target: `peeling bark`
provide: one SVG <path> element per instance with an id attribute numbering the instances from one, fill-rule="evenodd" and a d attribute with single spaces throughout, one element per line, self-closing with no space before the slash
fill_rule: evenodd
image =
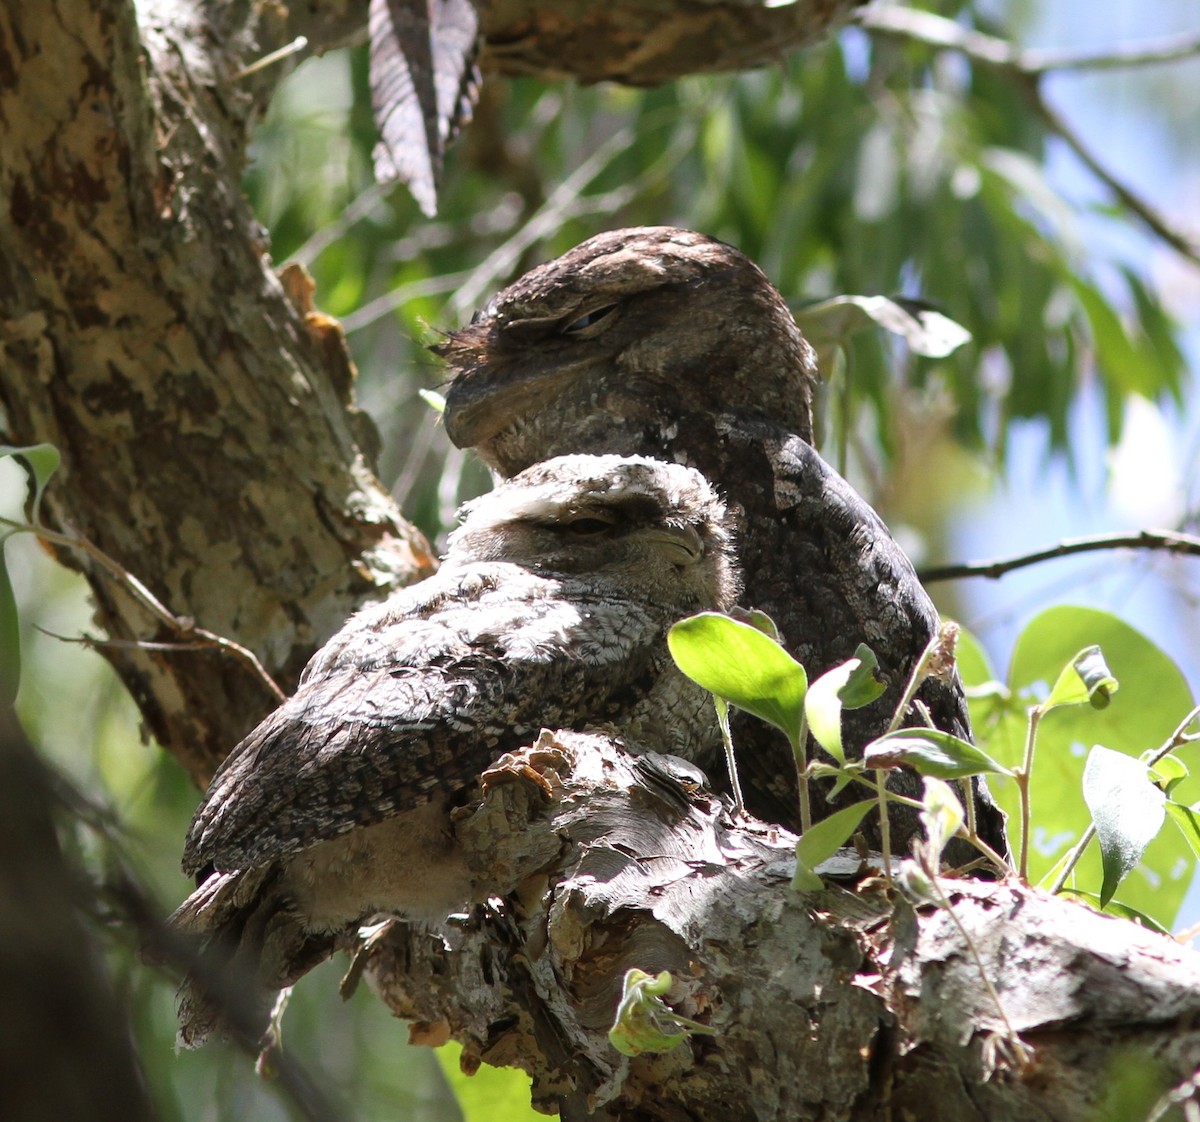
<path id="1" fill-rule="evenodd" d="M 925 1122 L 1073 1122 L 1106 1117 L 1145 1118 L 1158 1095 L 1190 1077 L 1200 1059 L 1200 957 L 1166 937 L 1014 883 L 942 882 L 1013 1024 L 1034 1057 L 1028 1071 L 1013 1060 L 999 1013 L 952 917 L 936 906 L 886 894 L 881 878 L 801 894 L 790 889 L 794 836 L 731 816 L 724 805 L 697 788 L 691 767 L 667 756 L 630 756 L 605 737 L 560 732 L 493 769 L 482 806 L 464 811 L 456 833 L 474 865 L 491 876 L 501 898 L 437 936 L 398 926 L 370 952 L 372 981 L 396 1014 L 417 1022 L 414 1039 L 456 1037 L 465 1043 L 464 1063 L 516 1064 L 532 1074 L 535 1104 L 569 1118 L 853 1120 L 920 1118 Z M 717 1030 L 713 1036 L 695 1035 L 669 1053 L 625 1059 L 607 1041 L 625 970 L 671 971 L 670 1007 Z M 1121 1081 L 1133 1069 L 1139 1078 L 1127 1115 L 1102 1113 L 1130 1088 Z"/>
<path id="2" fill-rule="evenodd" d="M 73 527 L 142 580 L 172 612 L 252 649 L 289 689 L 313 648 L 366 599 L 431 572 L 433 561 L 421 535 L 404 522 L 371 471 L 374 432 L 351 402 L 352 366 L 339 327 L 316 313 L 296 277 L 288 292 L 272 270 L 258 226 L 238 186 L 248 125 L 269 93 L 266 76 L 247 86 L 231 76 L 292 30 L 269 24 L 273 6 L 239 30 L 209 25 L 204 7 L 186 13 L 193 26 L 170 26 L 152 16 L 138 34 L 131 5 L 120 0 L 51 0 L 7 7 L 0 17 L 0 117 L 6 130 L 0 192 L 7 204 L 0 222 L 0 391 L 10 443 L 53 442 L 65 459 L 44 504 L 52 526 Z M 203 784 L 221 757 L 276 701 L 246 665 L 217 650 L 166 653 L 106 647 L 156 738 Z M 95 593 L 98 622 L 111 638 L 175 641 L 114 578 L 64 551 L 61 560 L 84 569 Z"/>

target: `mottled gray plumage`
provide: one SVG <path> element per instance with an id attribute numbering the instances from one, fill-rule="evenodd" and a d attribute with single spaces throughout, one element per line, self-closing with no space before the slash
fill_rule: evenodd
<path id="1" fill-rule="evenodd" d="M 859 642 L 868 642 L 878 656 L 887 692 L 877 704 L 844 715 L 843 735 L 851 754 L 883 732 L 913 667 L 938 627 L 938 616 L 909 562 L 876 513 L 812 448 L 811 399 L 817 375 L 814 353 L 799 331 L 784 301 L 762 272 L 738 250 L 703 235 L 667 226 L 604 233 L 526 274 L 500 293 L 465 327 L 434 348 L 453 370 L 444 418 L 448 435 L 460 447 L 473 447 L 504 478 L 545 457 L 571 452 L 601 452 L 658 456 L 695 466 L 721 490 L 737 520 L 739 557 L 746 581 L 746 604 L 768 612 L 812 678 L 853 656 Z M 759 722 L 743 718 L 734 732 L 747 800 L 755 814 L 797 829 L 799 824 L 792 757 L 784 737 Z M 939 728 L 970 738 L 969 716 L 961 685 L 954 674 L 949 681 L 929 679 L 918 693 Z M 981 835 L 1004 852 L 1003 820 L 981 784 L 976 804 Z M 914 813 L 896 811 L 892 837 L 900 846 L 920 828 Z M 816 788 L 816 817 L 827 814 L 823 783 Z M 954 845 L 952 859 L 970 859 L 970 847 Z M 895 779 L 917 792 L 913 775 Z"/>
<path id="2" fill-rule="evenodd" d="M 450 838 L 448 809 L 475 790 L 480 774 L 499 754 L 532 741 L 541 728 L 609 728 L 648 749 L 694 757 L 711 750 L 718 738 L 708 697 L 673 668 L 664 633 L 678 619 L 697 610 L 729 608 L 738 594 L 724 507 L 698 473 L 678 465 L 618 457 L 570 456 L 535 466 L 468 506 L 438 574 L 353 617 L 312 659 L 295 694 L 236 747 L 215 776 L 187 836 L 182 864 L 187 873 L 215 870 L 171 919 L 174 929 L 203 933 L 246 964 L 264 995 L 285 985 L 329 952 L 334 935 L 374 911 L 435 920 L 467 902 L 476 889 Z M 193 984 L 181 1001 L 181 1038 L 200 1044 L 216 1022 L 217 1007 Z"/>

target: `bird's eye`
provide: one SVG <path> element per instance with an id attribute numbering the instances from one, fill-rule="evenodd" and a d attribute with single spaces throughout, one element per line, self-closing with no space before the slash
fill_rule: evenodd
<path id="1" fill-rule="evenodd" d="M 588 335 L 592 333 L 591 329 L 595 328 L 609 317 L 616 309 L 617 305 L 613 304 L 594 309 L 576 318 L 563 326 L 560 331 L 565 335 Z"/>
<path id="2" fill-rule="evenodd" d="M 614 526 L 612 522 L 601 518 L 591 517 L 580 517 L 566 523 L 566 529 L 575 537 L 596 537 L 609 531 Z"/>

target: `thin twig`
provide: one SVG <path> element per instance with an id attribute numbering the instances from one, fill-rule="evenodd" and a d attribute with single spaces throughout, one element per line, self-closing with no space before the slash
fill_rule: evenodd
<path id="1" fill-rule="evenodd" d="M 1039 85 L 1034 85 L 1029 94 L 1034 107 L 1049 129 L 1057 134 L 1075 153 L 1078 158 L 1117 198 L 1122 204 L 1156 235 L 1183 256 L 1200 265 L 1200 245 L 1172 227 L 1158 211 L 1106 168 L 1078 134 L 1046 100 Z"/>
<path id="2" fill-rule="evenodd" d="M 1182 61 L 1200 55 L 1200 33 L 1189 32 L 1180 35 L 1126 45 L 1118 45 L 1101 50 L 1083 49 L 1026 49 L 1021 52 L 1020 66 L 1028 73 L 1043 73 L 1051 71 L 1126 68 Z"/>
<path id="3" fill-rule="evenodd" d="M 1055 545 L 1030 552 L 1000 559 L 951 564 L 931 567 L 917 573 L 923 583 L 977 577 L 997 579 L 1009 572 L 1048 560 L 1086 552 L 1116 549 L 1145 549 L 1200 556 L 1200 537 L 1173 531 L 1161 530 L 1144 530 L 1136 532 L 1064 539 Z"/>
<path id="4" fill-rule="evenodd" d="M 251 650 L 232 640 L 196 625 L 193 620 L 175 615 L 132 573 L 68 524 L 66 534 L 54 531 L 44 526 L 22 523 L 6 518 L 0 518 L 0 523 L 13 528 L 17 532 L 29 532 L 48 542 L 83 552 L 119 581 L 136 600 L 164 625 L 179 634 L 196 638 L 198 645 L 221 648 L 246 662 L 279 703 L 286 701 L 288 697 L 266 670 L 259 659 Z"/>
<path id="5" fill-rule="evenodd" d="M 1150 43 L 1126 49 L 1116 48 L 1106 52 L 1067 52 L 1024 50 L 1008 42 L 934 14 L 897 5 L 887 5 L 861 10 L 855 19 L 868 31 L 916 42 L 938 49 L 958 51 L 976 62 L 998 69 L 1014 79 L 1049 129 L 1064 140 L 1096 178 L 1100 180 L 1135 217 L 1185 258 L 1200 264 L 1200 246 L 1168 224 L 1158 211 L 1109 170 L 1044 98 L 1040 80 L 1046 73 L 1059 70 L 1128 66 L 1173 61 L 1200 55 L 1200 35 L 1192 33 L 1167 42 Z"/>

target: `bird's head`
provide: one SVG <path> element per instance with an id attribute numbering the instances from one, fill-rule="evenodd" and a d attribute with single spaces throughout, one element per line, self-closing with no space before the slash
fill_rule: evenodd
<path id="1" fill-rule="evenodd" d="M 588 576 L 599 582 L 612 581 L 614 594 L 670 605 L 681 615 L 706 608 L 725 610 L 733 606 L 740 591 L 728 511 L 703 476 L 691 468 L 640 457 L 575 455 L 558 457 L 532 467 L 464 506 L 462 525 L 450 536 L 445 566 L 482 561 L 500 561 L 518 564 L 543 576 L 568 578 Z"/>
<path id="2" fill-rule="evenodd" d="M 808 439 L 811 435 L 811 402 L 816 360 L 777 290 L 748 258 L 732 247 L 697 233 L 671 227 L 646 227 L 605 232 L 532 271 L 496 295 L 471 323 L 432 348 L 452 368 L 444 418 L 448 434 L 459 447 L 474 447 L 505 476 L 560 451 L 628 452 L 636 450 L 620 426 L 633 428 L 682 413 L 748 413 L 769 418 Z"/>

